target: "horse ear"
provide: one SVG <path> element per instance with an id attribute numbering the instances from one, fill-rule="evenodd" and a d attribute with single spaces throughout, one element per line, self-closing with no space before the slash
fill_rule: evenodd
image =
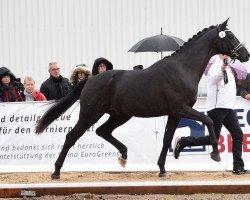
<path id="1" fill-rule="evenodd" d="M 229 18 L 221 24 L 220 27 L 221 30 L 225 30 L 227 25 L 227 23 L 229 19 Z"/>

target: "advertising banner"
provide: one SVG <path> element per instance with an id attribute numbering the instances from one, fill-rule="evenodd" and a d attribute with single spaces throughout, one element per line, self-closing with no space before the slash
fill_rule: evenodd
<path id="1" fill-rule="evenodd" d="M 55 162 L 63 146 L 67 134 L 74 126 L 78 120 L 79 110 L 79 102 L 77 102 L 39 135 L 35 134 L 35 129 L 36 121 L 40 119 L 43 114 L 53 103 L 45 102 L 23 102 L 19 103 L 0 103 L 0 172 L 24 172 L 53 171 Z M 124 168 L 119 165 L 118 160 L 119 153 L 117 149 L 103 139 L 96 135 L 95 130 L 107 120 L 109 116 L 106 113 L 98 122 L 88 129 L 70 150 L 66 158 L 62 171 L 158 171 L 157 161 L 160 154 L 165 127 L 167 120 L 167 116 L 152 118 L 133 118 L 125 124 L 114 130 L 113 135 L 115 137 L 128 147 L 128 157 L 127 166 Z M 211 146 L 205 146 L 185 148 L 178 160 L 174 159 L 171 146 L 166 161 L 166 169 L 170 171 L 215 171 L 232 170 L 232 152 L 231 137 L 227 130 L 223 127 L 219 145 L 222 161 L 217 163 L 210 159 Z M 249 102 L 239 97 L 237 100 L 235 108 L 241 127 L 244 133 L 243 150 L 243 158 L 245 162 L 246 169 L 250 169 L 250 106 Z M 187 136 L 191 135 L 196 137 L 207 135 L 207 129 L 203 123 L 187 119 L 182 119 L 177 128 L 173 141 L 174 142 L 176 136 Z M 199 98 L 194 108 L 201 112 L 205 113 L 205 98 Z"/>

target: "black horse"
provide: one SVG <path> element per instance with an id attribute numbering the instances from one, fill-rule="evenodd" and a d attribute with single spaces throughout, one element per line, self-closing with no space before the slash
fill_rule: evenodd
<path id="1" fill-rule="evenodd" d="M 54 104 L 43 116 L 36 126 L 36 133 L 40 133 L 53 121 L 66 111 L 80 96 L 80 109 L 79 120 L 73 129 L 68 133 L 62 150 L 55 164 L 55 172 L 51 175 L 52 179 L 60 179 L 60 171 L 69 150 L 82 135 L 106 113 L 110 115 L 109 119 L 96 130 L 96 134 L 103 138 L 117 148 L 121 154 L 119 161 L 122 166 L 125 166 L 127 158 L 127 147 L 111 135 L 113 130 L 125 123 L 133 117 L 154 117 L 168 115 L 168 120 L 165 131 L 162 150 L 158 162 L 160 170 L 159 176 L 166 176 L 165 163 L 167 153 L 172 141 L 174 133 L 181 118 L 187 118 L 199 121 L 205 124 L 208 129 L 211 143 L 213 148 L 212 157 L 216 162 L 220 160 L 218 149 L 218 143 L 215 137 L 213 126 L 213 121 L 207 116 L 197 111 L 192 108 L 197 99 L 198 84 L 201 78 L 207 64 L 211 56 L 219 53 L 228 55 L 235 59 L 236 57 L 243 62 L 248 61 L 250 55 L 246 49 L 238 40 L 231 31 L 226 28 L 228 19 L 225 22 L 219 25 L 204 29 L 183 45 L 181 49 L 173 53 L 172 55 L 161 60 L 146 69 L 134 71 L 118 70 L 112 70 L 82 81 L 74 88 L 71 93 Z"/>

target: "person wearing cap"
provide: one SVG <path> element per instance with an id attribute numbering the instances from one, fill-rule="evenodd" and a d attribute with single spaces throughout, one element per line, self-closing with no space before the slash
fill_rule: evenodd
<path id="1" fill-rule="evenodd" d="M 24 88 L 23 99 L 26 101 L 45 101 L 47 100 L 43 93 L 42 93 L 35 89 L 35 82 L 33 78 L 31 77 L 26 77 L 24 80 Z"/>
<path id="2" fill-rule="evenodd" d="M 16 77 L 9 69 L 5 67 L 1 67 L 0 70 L 0 81 L 1 79 L 0 88 L 0 96 L 1 102 L 21 102 L 25 100 L 22 97 L 22 93 L 24 92 L 24 88 L 19 78 L 16 78 Z"/>
<path id="3" fill-rule="evenodd" d="M 69 92 L 71 88 L 70 83 L 69 85 L 69 80 L 61 75 L 60 72 L 60 67 L 58 63 L 56 62 L 53 62 L 49 63 L 49 68 L 48 70 L 50 74 L 50 76 L 47 80 L 43 82 L 40 88 L 40 92 L 44 94 L 47 100 L 57 100 L 67 95 Z"/>
<path id="4" fill-rule="evenodd" d="M 78 65 L 72 69 L 72 72 L 70 77 L 69 80 L 70 85 L 73 87 L 80 81 L 91 76 L 91 70 L 88 69 L 85 64 L 81 64 L 83 65 Z"/>
<path id="5" fill-rule="evenodd" d="M 105 58 L 101 57 L 99 58 L 97 58 L 94 63 L 93 66 L 92 71 L 92 75 L 94 76 L 113 69 L 113 64 Z"/>

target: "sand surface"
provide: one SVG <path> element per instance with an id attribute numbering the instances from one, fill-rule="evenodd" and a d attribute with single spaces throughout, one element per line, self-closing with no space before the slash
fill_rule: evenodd
<path id="1" fill-rule="evenodd" d="M 37 183 L 77 183 L 100 182 L 140 182 L 159 181 L 163 182 L 180 181 L 250 181 L 250 174 L 240 175 L 235 175 L 230 172 L 169 172 L 167 177 L 159 178 L 158 176 L 158 172 L 114 173 L 94 172 L 61 172 L 61 180 L 51 180 L 50 175 L 52 173 L 0 173 L 0 184 L 14 184 L 18 183 L 22 184 Z M 28 200 L 84 200 L 91 199 L 96 200 L 100 199 L 119 200 L 125 200 L 129 199 L 140 200 L 148 199 L 157 200 L 171 199 L 176 200 L 196 200 L 200 199 L 209 200 L 242 199 L 250 199 L 250 190 L 248 194 L 204 194 L 182 195 L 166 195 L 162 194 L 152 195 L 105 195 L 83 194 L 75 194 L 67 196 L 55 196 L 29 197 Z M 4 198 L 11 200 L 18 199 L 16 198 Z"/>

